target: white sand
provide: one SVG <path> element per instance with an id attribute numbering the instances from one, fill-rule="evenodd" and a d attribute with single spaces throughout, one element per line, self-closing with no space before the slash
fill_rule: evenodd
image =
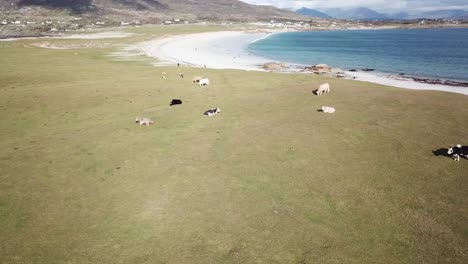
<path id="1" fill-rule="evenodd" d="M 224 31 L 165 37 L 142 43 L 133 48 L 159 60 L 161 65 L 173 65 L 179 63 L 193 66 L 220 69 L 232 69 L 253 70 L 262 71 L 259 65 L 273 61 L 269 59 L 249 54 L 247 47 L 250 43 L 266 37 L 270 35 L 269 33 L 253 33 L 230 31 Z M 421 90 L 435 90 L 453 92 L 468 95 L 468 88 L 420 83 L 410 80 L 398 79 L 394 76 L 376 73 L 360 72 L 346 72 L 348 76 L 356 77 L 356 80 L 381 84 L 401 88 Z M 291 71 L 297 71 L 297 69 L 291 69 Z"/>
<path id="2" fill-rule="evenodd" d="M 38 37 L 23 37 L 21 38 L 8 38 L 0 39 L 0 42 L 7 42 L 21 40 L 32 40 L 40 38 Z"/>
<path id="3" fill-rule="evenodd" d="M 137 47 L 150 56 L 158 59 L 164 63 L 174 64 L 179 63 L 199 67 L 204 67 L 218 69 L 260 70 L 259 65 L 272 61 L 248 53 L 247 48 L 248 44 L 269 34 L 265 33 L 226 32 L 225 32 L 210 32 L 204 33 L 176 36 L 173 36 L 142 43 Z"/>

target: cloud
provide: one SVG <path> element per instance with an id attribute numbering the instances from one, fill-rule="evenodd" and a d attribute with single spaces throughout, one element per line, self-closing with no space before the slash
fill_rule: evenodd
<path id="1" fill-rule="evenodd" d="M 459 9 L 468 10 L 468 0 L 392 0 L 391 2 L 387 0 L 242 0 L 246 2 L 259 5 L 271 5 L 283 8 L 298 8 L 305 7 L 317 9 L 338 8 L 342 8 L 365 7 L 377 10 L 382 12 L 395 11 L 404 11 L 412 13 L 417 13 L 435 10 Z"/>

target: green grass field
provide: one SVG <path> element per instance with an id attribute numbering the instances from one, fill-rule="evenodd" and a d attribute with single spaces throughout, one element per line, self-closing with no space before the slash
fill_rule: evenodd
<path id="1" fill-rule="evenodd" d="M 359 82 L 325 78 L 303 74 L 283 74 L 171 67 L 157 68 L 150 65 L 149 60 L 121 61 L 112 60 L 106 55 L 119 48 L 67 50 L 42 49 L 31 46 L 32 41 L 0 42 L 0 223 L 0 263 L 341 263 L 468 263 L 468 160 L 453 161 L 446 156 L 435 156 L 431 151 L 457 143 L 468 144 L 468 96 L 453 93 L 406 90 Z M 133 41 L 169 33 L 159 27 L 138 29 L 140 34 Z M 317 97 L 310 92 L 323 82 L 329 82 L 333 88 L 329 95 Z M 202 89 L 190 82 L 193 75 L 208 76 L 212 84 Z M 134 122 L 136 116 L 151 117 L 156 123 L 150 127 L 137 126 Z M 223 113 L 212 118 L 204 117 L 202 112 L 213 107 L 220 107 Z M 330 115 L 316 111 L 323 105 L 335 106 L 337 113 Z M 172 98 L 183 99 L 183 106 L 168 107 Z M 180 33 L 208 30 L 181 27 Z M 159 78 L 162 71 L 169 73 L 166 81 Z M 185 80 L 177 76 L 179 70 L 185 74 Z M 112 41 L 130 43 L 131 39 Z"/>

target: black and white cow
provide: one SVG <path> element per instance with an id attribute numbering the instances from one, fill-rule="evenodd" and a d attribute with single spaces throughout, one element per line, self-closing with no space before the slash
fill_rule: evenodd
<path id="1" fill-rule="evenodd" d="M 170 106 L 177 105 L 178 105 L 182 104 L 182 100 L 178 99 L 173 99 L 170 104 Z"/>
<path id="2" fill-rule="evenodd" d="M 218 108 L 214 108 L 216 109 L 211 109 L 206 111 L 204 114 L 204 116 L 212 116 L 216 115 L 222 111 Z"/>
<path id="3" fill-rule="evenodd" d="M 455 161 L 459 161 L 460 160 L 460 156 L 463 156 L 468 159 L 468 146 L 463 146 L 460 144 L 457 145 L 452 147 L 453 146 L 450 146 L 447 153 L 452 156 Z"/>

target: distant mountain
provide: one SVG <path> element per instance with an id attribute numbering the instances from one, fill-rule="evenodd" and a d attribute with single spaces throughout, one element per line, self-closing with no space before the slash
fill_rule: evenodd
<path id="1" fill-rule="evenodd" d="M 383 13 L 384 16 L 389 19 L 402 20 L 408 19 L 410 17 L 409 13 L 405 12 L 399 12 L 397 13 Z"/>
<path id="2" fill-rule="evenodd" d="M 389 19 L 385 15 L 369 8 L 360 7 L 358 8 L 354 8 L 346 9 L 336 8 L 323 10 L 323 12 L 327 14 L 332 17 L 339 19 L 343 19 L 364 20 L 374 20 Z"/>
<path id="3" fill-rule="evenodd" d="M 223 20 L 249 21 L 256 20 L 282 19 L 299 20 L 305 17 L 295 12 L 284 10 L 270 6 L 260 6 L 248 4 L 244 2 L 236 0 L 126 0 L 0 0 L 0 14 L 8 11 L 11 15 L 10 11 L 21 10 L 19 13 L 32 16 L 47 15 L 49 11 L 62 11 L 103 18 L 108 18 L 111 16 L 115 19 L 137 19 L 142 20 L 149 16 L 154 18 L 158 17 L 162 19 L 175 17 L 184 19 Z"/>
<path id="4" fill-rule="evenodd" d="M 453 10 L 439 10 L 427 12 L 426 12 L 416 16 L 419 18 L 434 19 L 440 19 L 438 18 L 445 19 L 468 19 L 468 11 L 460 10 L 455 10 L 457 9 Z"/>
<path id="5" fill-rule="evenodd" d="M 319 18 L 324 18 L 329 19 L 334 18 L 324 13 L 317 10 L 306 8 L 304 7 L 295 11 L 298 13 L 307 16 Z"/>

